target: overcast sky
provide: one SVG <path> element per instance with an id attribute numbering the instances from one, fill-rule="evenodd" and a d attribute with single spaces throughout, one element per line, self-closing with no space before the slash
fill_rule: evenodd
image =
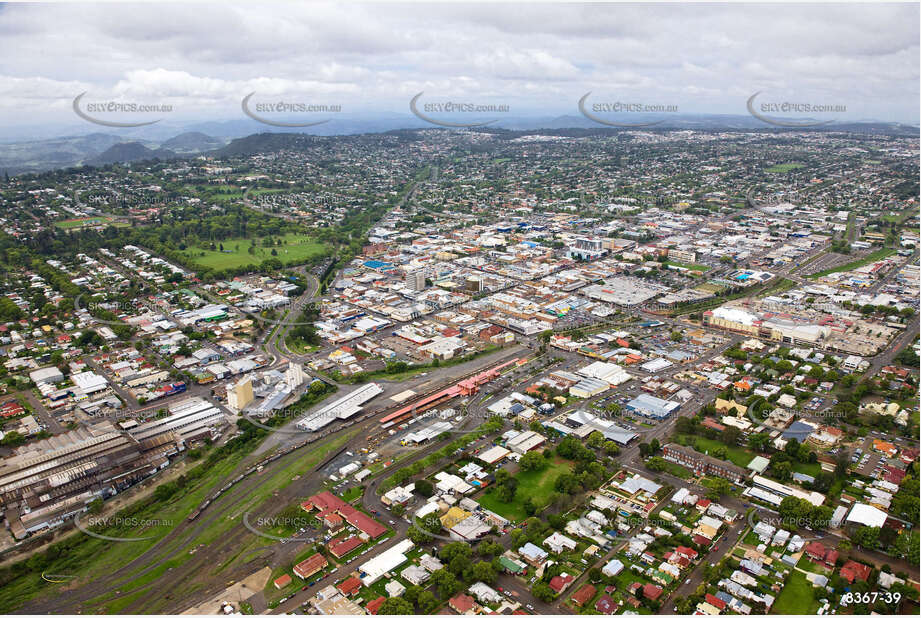
<path id="1" fill-rule="evenodd" d="M 77 122 L 71 105 L 75 96 L 87 91 L 86 100 L 172 105 L 175 117 L 208 119 L 241 117 L 240 98 L 255 91 L 254 100 L 339 104 L 343 115 L 382 112 L 408 113 L 409 99 L 425 90 L 423 102 L 445 100 L 508 105 L 511 113 L 526 115 L 578 115 L 578 98 L 592 90 L 592 101 L 623 101 L 677 106 L 681 112 L 746 114 L 745 101 L 758 90 L 763 100 L 845 104 L 848 112 L 835 114 L 841 120 L 873 119 L 917 123 L 919 104 L 919 4 L 816 5 L 480 4 L 381 4 L 357 5 L 289 4 L 205 4 L 193 5 L 165 4 L 9 4 L 0 6 L 0 126 Z"/>

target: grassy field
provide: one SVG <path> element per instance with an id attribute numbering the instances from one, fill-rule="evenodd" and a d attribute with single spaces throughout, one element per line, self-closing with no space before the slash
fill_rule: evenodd
<path id="1" fill-rule="evenodd" d="M 524 507 L 525 500 L 530 497 L 539 510 L 547 504 L 550 494 L 554 492 L 554 485 L 557 478 L 563 474 L 571 470 L 571 463 L 561 460 L 556 460 L 542 470 L 536 471 L 520 472 L 514 475 L 519 483 L 515 498 L 512 502 L 507 503 L 499 501 L 491 492 L 485 493 L 477 500 L 483 507 L 513 521 L 521 521 L 527 517 Z"/>
<path id="2" fill-rule="evenodd" d="M 184 253 L 198 265 L 218 270 L 256 264 L 275 256 L 284 263 L 305 261 L 312 257 L 323 254 L 326 250 L 325 245 L 304 234 L 289 233 L 281 237 L 283 245 L 273 247 L 263 247 L 263 239 L 257 239 L 253 254 L 249 253 L 252 239 L 233 238 L 215 244 L 218 247 L 223 244 L 224 251 L 198 247 L 187 249 Z M 278 254 L 273 256 L 270 251 L 274 248 Z"/>
<path id="3" fill-rule="evenodd" d="M 814 279 L 822 277 L 833 273 L 842 272 L 853 270 L 888 257 L 896 253 L 896 249 L 884 248 L 875 251 L 862 258 L 842 264 L 836 267 L 815 273 L 807 276 L 807 278 Z"/>
<path id="4" fill-rule="evenodd" d="M 690 470 L 674 462 L 666 461 L 665 473 L 666 472 L 670 474 L 679 478 L 686 479 L 690 478 L 694 475 Z"/>
<path id="5" fill-rule="evenodd" d="M 805 574 L 795 570 L 784 586 L 771 609 L 771 614 L 815 614 L 818 609 L 819 604 L 815 597 L 814 588 L 806 579 Z"/>
<path id="6" fill-rule="evenodd" d="M 669 261 L 664 262 L 665 265 L 669 265 L 690 270 L 698 271 L 703 272 L 708 271 L 711 267 L 701 264 L 692 264 L 669 260 Z"/>
<path id="7" fill-rule="evenodd" d="M 892 223 L 901 223 L 918 213 L 918 208 L 914 207 L 905 210 L 900 213 L 896 213 L 885 215 L 881 218 L 885 221 Z"/>
<path id="8" fill-rule="evenodd" d="M 804 463 L 798 461 L 792 464 L 792 470 L 797 473 L 806 474 L 810 476 L 816 477 L 822 470 L 821 464 L 817 463 Z"/>
<path id="9" fill-rule="evenodd" d="M 771 295 L 776 295 L 781 294 L 792 289 L 797 285 L 796 281 L 790 279 L 782 278 L 777 280 L 769 287 L 758 294 L 758 297 L 762 298 Z"/>
<path id="10" fill-rule="evenodd" d="M 745 468 L 755 456 L 744 449 L 737 446 L 728 446 L 716 440 L 698 436 L 692 436 L 684 434 L 688 440 L 688 444 L 693 446 L 696 442 L 697 447 L 712 454 L 715 449 L 721 446 L 727 448 L 729 461 L 736 465 Z"/>
<path id="11" fill-rule="evenodd" d="M 765 169 L 765 173 L 786 173 L 804 167 L 803 164 L 797 163 L 786 163 L 782 164 L 778 164 Z"/>

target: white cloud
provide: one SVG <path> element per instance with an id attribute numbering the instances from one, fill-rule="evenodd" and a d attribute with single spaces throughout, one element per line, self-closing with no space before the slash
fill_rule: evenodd
<path id="1" fill-rule="evenodd" d="M 51 119 L 66 113 L 73 96 L 85 90 L 97 97 L 127 97 L 141 101 L 163 99 L 211 118 L 238 114 L 240 97 L 254 91 L 265 97 L 297 94 L 367 109 L 405 112 L 409 98 L 418 92 L 503 101 L 518 109 L 543 110 L 548 114 L 573 113 L 578 97 L 590 90 L 607 97 L 622 93 L 639 100 L 678 104 L 684 112 L 744 113 L 744 99 L 757 90 L 773 89 L 843 102 L 879 119 L 917 121 L 919 66 L 919 7 L 915 4 L 834 5 L 672 4 L 391 4 L 150 4 L 8 4 L 0 8 L 1 108 L 5 122 L 19 122 L 21 105 L 28 102 L 33 117 Z"/>

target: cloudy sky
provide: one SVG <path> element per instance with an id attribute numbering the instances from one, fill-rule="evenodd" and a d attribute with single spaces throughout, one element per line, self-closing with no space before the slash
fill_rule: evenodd
<path id="1" fill-rule="evenodd" d="M 172 119 L 241 118 L 240 98 L 255 91 L 254 100 L 342 105 L 342 114 L 409 113 L 409 99 L 424 90 L 426 102 L 445 100 L 508 105 L 511 113 L 526 115 L 578 115 L 578 98 L 591 90 L 593 101 L 624 101 L 677 106 L 681 112 L 746 114 L 746 99 L 759 90 L 766 101 L 808 102 L 847 106 L 835 119 L 919 122 L 919 4 L 681 4 L 336 4 L 157 4 L 8 4 L 0 6 L 0 129 L 45 124 L 82 126 L 71 108 L 75 95 L 88 92 L 83 103 L 112 101 L 172 105 Z"/>

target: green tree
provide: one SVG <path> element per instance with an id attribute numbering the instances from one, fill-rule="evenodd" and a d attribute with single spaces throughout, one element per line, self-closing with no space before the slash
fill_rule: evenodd
<path id="1" fill-rule="evenodd" d="M 529 451 L 522 456 L 519 462 L 519 467 L 522 472 L 535 471 L 544 469 L 547 465 L 547 461 L 540 451 Z"/>

